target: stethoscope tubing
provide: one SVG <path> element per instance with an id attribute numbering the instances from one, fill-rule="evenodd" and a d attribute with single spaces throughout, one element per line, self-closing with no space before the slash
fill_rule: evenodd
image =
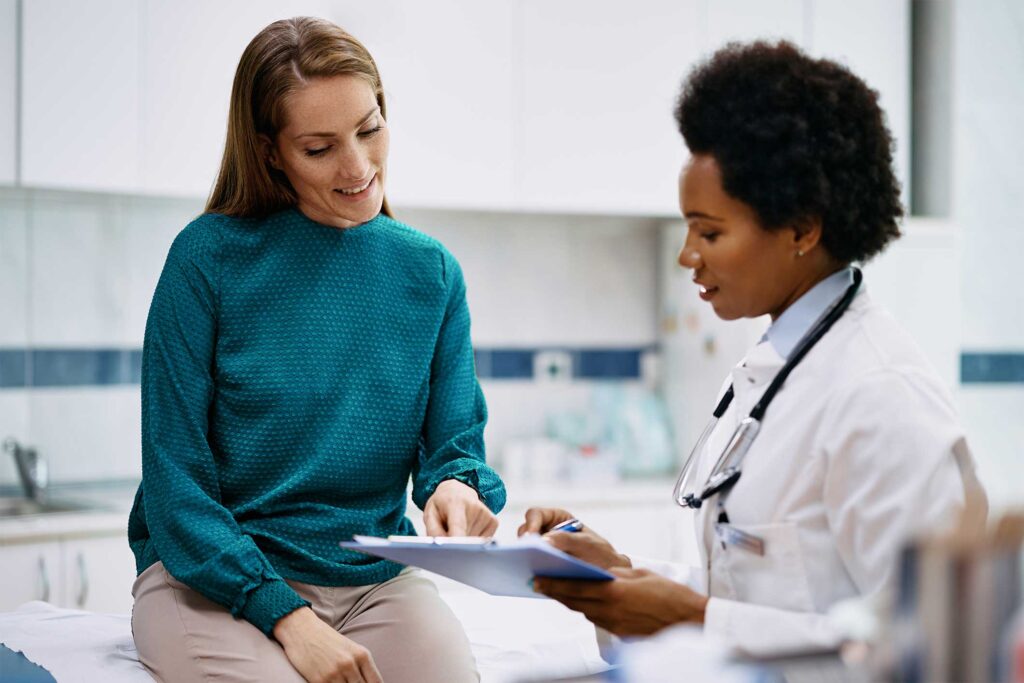
<path id="1" fill-rule="evenodd" d="M 674 487 L 673 498 L 679 506 L 699 509 L 704 501 L 719 493 L 724 497 L 740 478 L 742 461 L 753 444 L 768 408 L 789 375 L 806 355 L 843 315 L 849 307 L 859 290 L 863 279 L 861 271 L 853 266 L 853 281 L 842 295 L 801 340 L 748 416 L 741 421 L 726 447 L 720 455 L 699 495 L 695 493 L 684 493 L 695 464 L 695 458 L 704 448 L 719 419 L 727 410 L 734 396 L 733 385 L 729 386 L 717 405 L 712 416 L 686 460 Z"/>

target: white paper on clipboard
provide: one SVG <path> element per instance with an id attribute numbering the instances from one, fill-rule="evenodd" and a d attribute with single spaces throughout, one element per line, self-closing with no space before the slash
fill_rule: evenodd
<path id="1" fill-rule="evenodd" d="M 389 539 L 356 535 L 353 541 L 339 543 L 342 547 L 425 569 L 498 596 L 541 598 L 546 597 L 533 591 L 530 582 L 534 576 L 600 581 L 613 580 L 614 576 L 605 570 L 575 558 L 555 548 L 539 536 L 531 535 L 507 542 L 484 539 L 475 539 L 432 537 L 393 537 Z"/>

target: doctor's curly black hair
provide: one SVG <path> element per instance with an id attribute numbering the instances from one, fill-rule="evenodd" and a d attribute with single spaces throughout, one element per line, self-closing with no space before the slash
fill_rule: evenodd
<path id="1" fill-rule="evenodd" d="M 675 111 L 677 125 L 691 153 L 712 155 L 720 168 L 726 193 L 752 207 L 767 230 L 796 224 L 802 219 L 822 219 L 822 244 L 831 256 L 843 263 L 869 260 L 900 234 L 898 222 L 903 215 L 899 184 L 892 170 L 893 141 L 878 103 L 878 94 L 845 67 L 825 59 L 812 59 L 789 42 L 730 44 L 696 67 L 685 80 Z"/>

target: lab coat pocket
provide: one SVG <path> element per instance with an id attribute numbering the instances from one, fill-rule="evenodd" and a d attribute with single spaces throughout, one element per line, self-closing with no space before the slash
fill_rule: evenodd
<path id="1" fill-rule="evenodd" d="M 782 609 L 798 611 L 813 611 L 814 607 L 800 544 L 797 525 L 792 523 L 760 525 L 723 525 L 723 533 L 717 534 L 712 561 L 712 574 L 721 573 L 713 583 L 724 583 L 730 586 L 733 599 Z M 763 541 L 763 554 L 749 543 L 738 543 L 735 539 L 745 537 Z M 716 557 L 720 567 L 714 566 Z"/>

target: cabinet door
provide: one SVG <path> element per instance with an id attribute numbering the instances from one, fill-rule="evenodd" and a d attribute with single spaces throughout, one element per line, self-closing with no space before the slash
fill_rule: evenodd
<path id="1" fill-rule="evenodd" d="M 513 65 L 514 3 L 471 0 L 434 0 L 424 3 L 401 0 L 377 0 L 370 12 L 356 12 L 354 3 L 342 3 L 330 18 L 364 42 L 379 66 L 386 94 L 391 141 L 387 185 L 388 200 L 399 209 L 404 206 L 502 209 L 512 206 L 514 146 L 513 136 L 514 82 Z"/>
<path id="2" fill-rule="evenodd" d="M 16 182 L 17 88 L 17 35 L 19 28 L 17 18 L 17 0 L 0 0 L 0 185 L 12 185 Z"/>
<path id="3" fill-rule="evenodd" d="M 107 191 L 131 191 L 138 188 L 139 162 L 139 4 L 134 0 L 93 0 L 89 2 L 67 2 L 63 0 L 35 0 L 21 4 L 23 14 L 21 178 L 24 185 Z"/>
<path id="4" fill-rule="evenodd" d="M 0 611 L 11 610 L 28 601 L 41 600 L 55 604 L 60 604 L 62 600 L 61 587 L 61 551 L 59 542 L 0 546 L 0 565 L 3 569 L 3 579 L 0 583 Z"/>
<path id="5" fill-rule="evenodd" d="M 527 210 L 630 214 L 678 215 L 677 179 L 685 148 L 673 121 L 673 107 L 680 83 L 699 53 L 699 0 L 638 0 L 629 4 L 572 0 L 549 2 L 525 0 L 521 4 L 521 59 L 516 100 L 518 116 L 516 186 L 520 207 Z"/>
<path id="6" fill-rule="evenodd" d="M 800 46 L 806 46 L 809 27 L 807 20 L 807 0 L 704 0 L 706 28 L 703 50 L 709 54 L 731 41 L 775 40 L 786 39 Z"/>
<path id="7" fill-rule="evenodd" d="M 880 105 L 885 112 L 888 125 L 896 143 L 895 161 L 897 176 L 903 185 L 905 201 L 909 189 L 911 40 L 910 7 L 908 0 L 863 0 L 853 3 L 842 0 L 812 0 L 808 49 L 815 55 L 837 60 L 850 68 L 880 94 Z"/>
<path id="8" fill-rule="evenodd" d="M 146 192 L 167 195 L 207 197 L 215 181 L 224 147 L 230 95 L 235 72 L 244 49 L 258 32 L 273 21 L 298 15 L 324 15 L 330 3 L 320 0 L 220 0 L 211 3 L 204 0 L 146 0 L 142 5 L 142 116 L 141 147 L 143 188 Z"/>
<path id="9" fill-rule="evenodd" d="M 70 540 L 63 543 L 64 585 L 65 589 L 63 606 L 71 608 L 102 612 L 123 613 L 130 612 L 133 603 L 131 588 L 135 578 L 135 561 L 126 539 L 122 534 L 110 537 Z"/>

